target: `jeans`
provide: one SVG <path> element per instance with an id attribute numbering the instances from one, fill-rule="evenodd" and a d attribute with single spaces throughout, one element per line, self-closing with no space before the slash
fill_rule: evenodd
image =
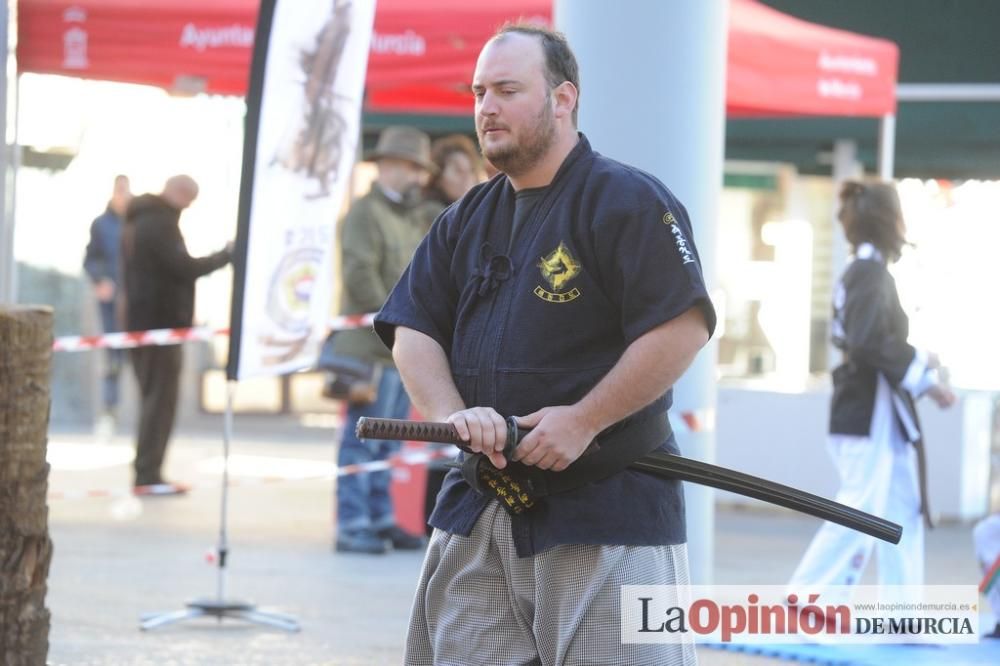
<path id="1" fill-rule="evenodd" d="M 115 410 L 119 402 L 119 377 L 124 360 L 124 349 L 108 349 L 106 355 L 104 374 L 102 382 L 102 402 L 104 410 L 110 412 Z M 100 315 L 102 324 L 103 333 L 117 332 L 119 328 L 116 321 L 114 301 L 99 302 Z"/>
<path id="2" fill-rule="evenodd" d="M 374 417 L 403 419 L 408 417 L 410 403 L 397 369 L 387 366 L 382 374 L 376 401 L 370 404 L 349 406 L 337 458 L 338 466 L 385 460 L 401 449 L 401 442 L 389 440 L 359 440 L 355 434 L 357 422 L 362 417 Z M 390 469 L 344 475 L 338 478 L 336 491 L 337 507 L 337 533 L 345 533 L 365 529 L 380 530 L 396 524 L 389 489 L 391 477 Z"/>

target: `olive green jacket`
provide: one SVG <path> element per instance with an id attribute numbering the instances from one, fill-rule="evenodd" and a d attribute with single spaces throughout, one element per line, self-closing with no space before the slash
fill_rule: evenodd
<path id="1" fill-rule="evenodd" d="M 369 193 L 357 200 L 344 218 L 341 234 L 341 314 L 356 314 L 377 312 L 408 264 L 426 229 L 418 209 L 395 203 L 386 196 L 378 184 L 374 183 Z M 366 360 L 392 364 L 391 352 L 380 342 L 371 328 L 339 332 L 334 339 L 334 352 Z"/>

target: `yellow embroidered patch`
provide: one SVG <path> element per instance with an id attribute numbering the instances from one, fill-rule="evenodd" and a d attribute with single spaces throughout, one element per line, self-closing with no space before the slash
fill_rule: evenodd
<path id="1" fill-rule="evenodd" d="M 477 469 L 480 482 L 484 485 L 484 490 L 488 488 L 488 492 L 506 505 L 506 509 L 512 513 L 519 514 L 533 507 L 535 503 L 532 497 L 521 489 L 520 484 L 507 474 L 487 464 L 480 464 Z"/>
<path id="2" fill-rule="evenodd" d="M 548 302 L 559 303 L 568 302 L 573 300 L 580 296 L 580 291 L 576 288 L 571 289 L 570 291 L 563 294 L 555 293 L 547 291 L 540 286 L 536 286 L 533 293 L 540 298 Z"/>
<path id="3" fill-rule="evenodd" d="M 571 301 L 580 296 L 580 289 L 574 288 L 565 293 L 561 293 L 568 283 L 581 273 L 581 265 L 572 255 L 564 243 L 560 242 L 559 246 L 537 264 L 545 281 L 549 284 L 553 291 L 549 291 L 538 285 L 534 290 L 535 295 L 548 302 L 560 303 Z"/>

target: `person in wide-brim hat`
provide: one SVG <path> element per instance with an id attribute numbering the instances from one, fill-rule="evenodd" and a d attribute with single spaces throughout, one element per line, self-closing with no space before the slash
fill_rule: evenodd
<path id="1" fill-rule="evenodd" d="M 414 127 L 394 126 L 382 130 L 375 149 L 365 157 L 375 162 L 377 172 L 368 193 L 353 202 L 340 227 L 341 274 L 340 314 L 349 315 L 378 311 L 424 237 L 426 229 L 418 210 L 422 188 L 432 171 L 429 136 Z M 355 378 L 348 377 L 348 387 L 339 395 L 347 400 L 346 418 L 336 458 L 339 466 L 386 461 L 399 450 L 399 442 L 381 442 L 376 446 L 358 439 L 355 428 L 361 417 L 406 418 L 411 405 L 389 351 L 369 327 L 337 332 L 332 340 L 329 359 L 346 358 L 337 373 L 360 365 L 365 371 Z M 389 491 L 391 476 L 387 469 L 364 474 L 341 477 L 336 483 L 336 533 L 334 547 L 337 553 L 380 555 L 392 550 L 422 550 L 424 537 L 406 532 L 399 526 Z"/>
<path id="2" fill-rule="evenodd" d="M 389 158 L 408 160 L 432 173 L 437 169 L 431 158 L 430 138 L 427 134 L 413 127 L 405 126 L 391 126 L 384 129 L 380 134 L 375 148 L 367 154 L 366 159 L 372 161 Z"/>

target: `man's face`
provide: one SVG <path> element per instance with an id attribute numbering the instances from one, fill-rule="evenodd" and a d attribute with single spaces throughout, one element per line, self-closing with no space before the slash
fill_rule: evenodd
<path id="1" fill-rule="evenodd" d="M 536 37 L 515 33 L 510 33 L 488 43 L 480 54 L 473 80 L 477 133 L 483 155 L 495 166 L 509 175 L 516 176 L 528 171 L 542 159 L 554 143 L 556 131 L 552 99 L 545 75 L 544 55 L 540 41 Z"/>
<path id="2" fill-rule="evenodd" d="M 427 182 L 428 172 L 420 166 L 405 159 L 389 158 L 383 158 L 378 160 L 380 179 L 385 186 L 397 193 L 405 196 L 413 190 L 417 190 Z"/>
<path id="3" fill-rule="evenodd" d="M 122 177 L 115 180 L 111 200 L 111 209 L 120 214 L 123 214 L 129 203 L 132 197 L 129 179 Z"/>

